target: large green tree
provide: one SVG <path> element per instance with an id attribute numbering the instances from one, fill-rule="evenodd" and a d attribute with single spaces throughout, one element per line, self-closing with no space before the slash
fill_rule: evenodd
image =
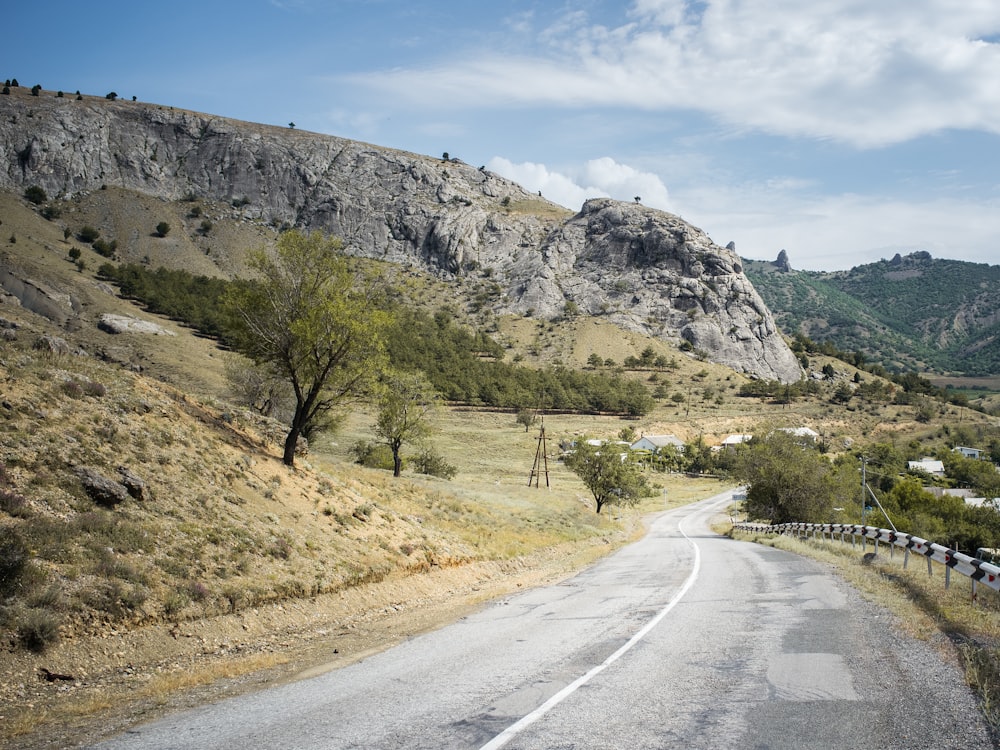
<path id="1" fill-rule="evenodd" d="M 234 347 L 257 363 L 268 366 L 288 382 L 294 395 L 295 406 L 284 445 L 283 462 L 292 467 L 300 436 L 308 435 L 331 416 L 332 411 L 353 399 L 366 395 L 384 366 L 383 334 L 389 319 L 378 299 L 382 290 L 378 280 L 353 269 L 342 251 L 342 241 L 316 232 L 306 234 L 293 229 L 280 235 L 273 253 L 262 249 L 251 253 L 248 263 L 254 278 L 234 284 L 225 297 Z"/>
<path id="2" fill-rule="evenodd" d="M 401 449 L 404 443 L 419 441 L 431 433 L 430 418 L 438 404 L 438 398 L 428 379 L 421 373 L 390 372 L 384 376 L 378 400 L 378 414 L 373 430 L 378 440 L 390 448 L 393 458 L 393 475 L 399 478 L 402 468 Z"/>
<path id="3" fill-rule="evenodd" d="M 768 520 L 774 523 L 797 522 L 830 522 L 835 508 L 860 508 L 860 478 L 857 468 L 846 463 L 833 464 L 810 442 L 782 430 L 774 430 L 739 446 L 732 475 L 747 486 L 746 508 L 750 518 Z"/>
<path id="4" fill-rule="evenodd" d="M 593 445 L 582 439 L 565 460 L 566 465 L 578 475 L 591 492 L 595 500 L 597 514 L 606 505 L 633 506 L 642 498 L 650 494 L 645 477 L 638 466 L 614 444 Z"/>

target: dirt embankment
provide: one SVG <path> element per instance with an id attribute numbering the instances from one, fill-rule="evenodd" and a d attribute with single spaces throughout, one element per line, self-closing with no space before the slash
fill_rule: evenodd
<path id="1" fill-rule="evenodd" d="M 566 577 L 611 549 L 606 539 L 590 541 L 583 546 L 555 548 L 515 561 L 474 563 L 366 585 L 306 600 L 294 600 L 207 619 L 152 626 L 62 642 L 43 654 L 6 654 L 0 686 L 1 746 L 26 750 L 82 746 L 168 712 L 339 668 L 415 635 L 456 620 L 485 602 L 521 589 Z"/>

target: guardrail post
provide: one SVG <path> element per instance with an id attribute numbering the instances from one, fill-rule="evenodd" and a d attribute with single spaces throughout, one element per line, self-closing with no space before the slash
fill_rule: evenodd
<path id="1" fill-rule="evenodd" d="M 910 555 L 910 550 L 907 546 L 904 550 L 904 557 L 903 566 L 904 570 L 907 569 Z"/>
<path id="2" fill-rule="evenodd" d="M 932 561 L 931 557 L 927 557 L 927 561 L 928 573 L 929 576 L 932 576 Z"/>
<path id="3" fill-rule="evenodd" d="M 951 567 L 946 565 L 945 570 L 945 586 L 946 590 L 950 588 Z"/>

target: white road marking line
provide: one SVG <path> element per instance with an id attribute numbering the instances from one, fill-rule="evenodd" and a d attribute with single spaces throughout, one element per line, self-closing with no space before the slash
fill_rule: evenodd
<path id="1" fill-rule="evenodd" d="M 555 694 L 540 706 L 507 728 L 486 744 L 479 750 L 496 750 L 504 746 L 518 734 L 539 719 L 590 680 L 611 665 L 638 643 L 667 615 L 686 594 L 696 581 L 700 570 L 700 548 L 683 530 L 684 518 L 678 525 L 678 529 L 682 535 L 694 549 L 694 564 L 691 572 L 680 589 L 665 607 L 649 621 L 625 644 L 599 664 Z"/>

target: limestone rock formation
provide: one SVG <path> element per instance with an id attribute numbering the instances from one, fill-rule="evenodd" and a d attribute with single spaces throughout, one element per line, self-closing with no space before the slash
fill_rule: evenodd
<path id="1" fill-rule="evenodd" d="M 171 201 L 191 196 L 234 204 L 245 221 L 321 230 L 340 236 L 353 254 L 426 269 L 447 279 L 470 275 L 488 279 L 497 292 L 488 303 L 496 313 L 526 313 L 551 318 L 563 314 L 568 301 L 591 315 L 603 315 L 619 325 L 703 351 L 709 358 L 755 376 L 792 382 L 801 376 L 799 364 L 778 333 L 770 313 L 744 274 L 737 256 L 676 216 L 632 203 L 601 199 L 588 201 L 576 215 L 483 168 L 472 167 L 457 160 L 423 156 L 294 129 L 263 126 L 149 104 L 93 98 L 57 98 L 48 91 L 35 98 L 16 90 L 0 99 L 0 135 L 5 159 L 0 165 L 0 189 L 19 190 L 37 184 L 51 197 L 66 197 L 112 185 Z"/>

